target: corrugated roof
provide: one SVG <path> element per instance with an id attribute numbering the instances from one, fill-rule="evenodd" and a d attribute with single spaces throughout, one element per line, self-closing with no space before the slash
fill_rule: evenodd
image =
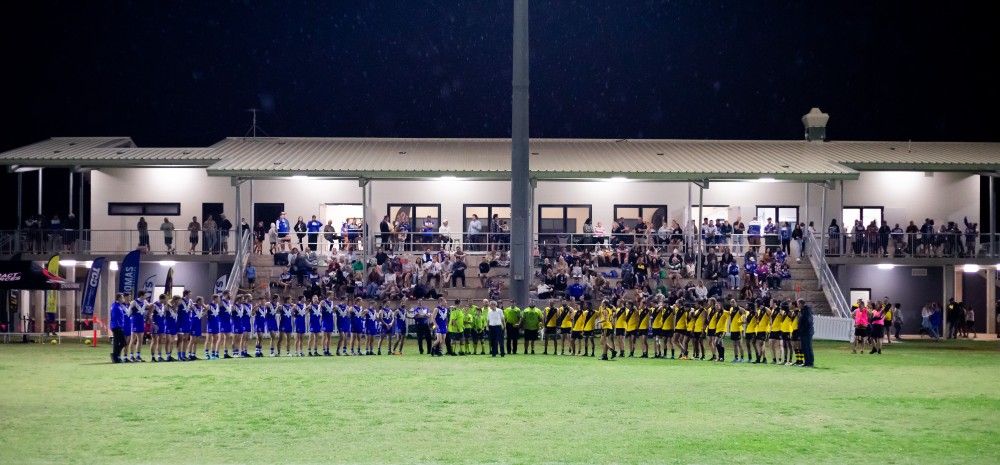
<path id="1" fill-rule="evenodd" d="M 857 171 L 815 155 L 814 144 L 797 141 L 715 141 L 659 140 L 549 139 L 531 139 L 531 173 L 541 179 L 566 179 L 620 176 L 648 179 L 754 178 L 769 176 L 781 179 L 856 179 Z M 443 175 L 504 178 L 509 177 L 510 139 L 413 139 L 329 138 L 229 138 L 213 146 L 220 156 L 220 161 L 209 167 L 209 174 L 221 176 L 287 176 L 299 174 L 336 177 L 430 177 Z"/>
<path id="2" fill-rule="evenodd" d="M 546 139 L 532 139 L 530 144 L 532 176 L 542 179 L 578 179 L 622 176 L 637 179 L 666 180 L 777 178 L 791 180 L 853 179 L 863 170 L 974 171 L 1000 171 L 1000 143 L 896 142 L 816 142 L 798 141 Z M 360 138 L 227 138 L 207 148 L 136 148 L 128 137 L 86 138 L 54 138 L 0 154 L 0 164 L 35 166 L 85 166 L 92 167 L 176 165 L 207 166 L 210 176 L 277 177 L 300 175 L 347 178 L 417 178 L 449 176 L 509 179 L 510 139 Z"/>
<path id="3" fill-rule="evenodd" d="M 219 159 L 213 155 L 214 150 L 210 148 L 143 148 L 135 147 L 131 139 L 126 137 L 117 138 L 54 138 L 0 154 L 0 164 L 19 164 L 35 166 L 58 166 L 77 165 L 93 167 L 122 166 L 173 165 L 181 164 L 186 165 L 207 166 Z"/>

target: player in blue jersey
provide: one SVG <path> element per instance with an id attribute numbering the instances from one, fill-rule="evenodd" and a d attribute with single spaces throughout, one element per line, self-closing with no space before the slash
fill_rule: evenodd
<path id="1" fill-rule="evenodd" d="M 254 328 L 253 324 L 254 316 L 253 299 L 251 294 L 244 294 L 243 305 L 243 314 L 241 318 L 241 321 L 243 329 L 243 338 L 241 342 L 241 356 L 245 358 L 249 358 L 248 348 L 249 340 L 254 332 Z"/>
<path id="2" fill-rule="evenodd" d="M 119 302 L 119 308 L 122 312 L 123 315 L 121 323 L 122 337 L 122 347 L 125 353 L 123 358 L 120 357 L 120 360 L 125 363 L 133 362 L 134 360 L 133 354 L 131 350 L 132 346 L 132 324 L 130 312 L 130 296 L 126 294 L 122 294 L 121 302 Z"/>
<path id="3" fill-rule="evenodd" d="M 178 359 L 182 361 L 187 361 L 188 357 L 187 348 L 190 330 L 190 317 L 189 313 L 191 308 L 190 296 L 190 292 L 185 290 L 182 297 L 178 297 L 177 310 L 177 341 Z"/>
<path id="4" fill-rule="evenodd" d="M 266 313 L 265 314 L 266 333 L 270 334 L 270 354 L 272 357 L 276 356 L 276 349 L 280 352 L 279 337 L 279 331 L 278 318 L 281 306 L 278 295 L 274 294 L 265 306 Z"/>
<path id="5" fill-rule="evenodd" d="M 351 328 L 349 307 L 345 301 L 335 306 L 336 316 L 336 320 L 338 335 L 338 342 L 336 355 L 348 355 L 348 348 L 352 337 Z"/>
<path id="6" fill-rule="evenodd" d="M 395 337 L 395 344 L 389 351 L 402 356 L 407 330 L 407 318 L 410 311 L 404 306 L 402 301 L 398 301 L 393 315 L 394 321 L 394 326 L 393 333 Z"/>
<path id="7" fill-rule="evenodd" d="M 231 345 L 232 351 L 232 357 L 240 357 L 240 346 L 243 335 L 242 321 L 243 309 L 243 296 L 238 294 L 234 297 L 230 306 L 230 314 L 231 330 L 230 345 L 227 345 L 227 350 Z"/>
<path id="8" fill-rule="evenodd" d="M 445 344 L 445 339 L 447 334 L 450 311 L 447 305 L 446 298 L 440 298 L 438 306 L 433 310 L 432 317 L 432 330 L 434 334 L 434 342 L 431 349 L 431 355 L 443 356 L 442 350 Z"/>
<path id="9" fill-rule="evenodd" d="M 322 310 L 318 295 L 313 295 L 308 308 L 308 327 L 309 331 L 308 342 L 308 356 L 319 356 L 319 341 L 322 331 Z"/>
<path id="10" fill-rule="evenodd" d="M 267 321 L 267 315 L 268 311 L 267 307 L 268 303 L 264 297 L 260 297 L 255 308 L 252 309 L 253 315 L 253 325 L 255 340 L 255 357 L 263 357 L 262 350 L 263 338 L 266 334 L 268 330 Z"/>
<path id="11" fill-rule="evenodd" d="M 277 346 L 277 356 L 281 356 L 281 342 L 284 341 L 285 345 L 285 350 L 286 356 L 291 356 L 292 323 L 292 315 L 293 305 L 290 297 L 285 296 L 282 304 L 279 309 L 280 311 L 279 315 L 280 319 L 278 324 L 279 332 L 279 338 Z"/>
<path id="12" fill-rule="evenodd" d="M 299 296 L 298 302 L 294 306 L 293 310 L 295 338 L 295 353 L 300 357 L 304 356 L 303 349 L 303 338 L 305 337 L 306 329 L 306 318 L 308 310 L 306 300 L 304 296 Z"/>
<path id="13" fill-rule="evenodd" d="M 211 298 L 207 311 L 206 340 L 206 344 L 205 348 L 206 354 L 206 359 L 218 359 L 220 338 L 219 329 L 219 321 L 222 311 L 219 294 L 214 294 Z"/>
<path id="14" fill-rule="evenodd" d="M 177 296 L 173 296 L 165 303 L 166 311 L 164 319 L 165 326 L 164 330 L 165 348 L 167 355 L 166 361 L 170 362 L 180 360 L 173 358 L 173 351 L 176 344 L 178 323 L 178 306 L 181 298 Z"/>
<path id="15" fill-rule="evenodd" d="M 197 346 L 198 340 L 202 335 L 203 318 L 205 313 L 205 308 L 204 299 L 199 296 L 190 304 L 188 312 L 189 318 L 189 334 L 188 343 L 186 349 L 188 360 L 198 360 L 197 354 Z M 206 356 L 208 346 L 206 341 Z"/>
<path id="16" fill-rule="evenodd" d="M 129 304 L 129 314 L 131 322 L 130 355 L 129 361 L 142 362 L 141 353 L 141 349 L 145 333 L 145 326 L 148 303 L 145 299 L 146 295 L 145 291 L 140 291 L 137 298 Z"/>
<path id="17" fill-rule="evenodd" d="M 361 355 L 363 347 L 363 341 L 365 336 L 364 332 L 363 311 L 363 301 L 360 297 L 355 300 L 355 304 L 350 309 L 351 337 L 350 347 L 352 355 Z"/>
<path id="18" fill-rule="evenodd" d="M 393 309 L 389 307 L 387 302 L 384 302 L 379 311 L 379 338 L 377 350 L 377 354 L 381 356 L 383 342 L 386 342 L 387 355 L 392 355 L 393 337 L 395 327 L 394 320 L 394 313 Z"/>
<path id="19" fill-rule="evenodd" d="M 380 332 L 379 315 L 381 306 L 379 305 L 377 301 L 371 301 L 368 308 L 368 312 L 365 325 L 367 337 L 366 354 L 369 355 L 375 355 L 375 340 L 379 338 Z"/>
<path id="20" fill-rule="evenodd" d="M 331 356 L 330 348 L 332 333 L 334 330 L 334 309 L 335 305 L 333 300 L 334 294 L 333 292 L 328 292 L 326 298 L 321 303 L 321 318 L 322 338 L 323 356 Z"/>

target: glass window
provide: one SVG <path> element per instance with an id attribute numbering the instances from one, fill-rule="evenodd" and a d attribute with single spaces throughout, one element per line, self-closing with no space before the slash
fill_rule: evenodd
<path id="1" fill-rule="evenodd" d="M 582 233 L 584 224 L 591 215 L 592 207 L 588 205 L 543 205 L 539 207 L 539 217 L 538 230 L 540 234 L 549 234 Z"/>
<path id="2" fill-rule="evenodd" d="M 761 222 L 766 222 L 767 218 L 771 218 L 775 223 L 779 224 L 787 222 L 791 224 L 794 224 L 798 223 L 798 206 L 781 206 L 765 205 L 767 206 L 758 205 L 756 208 L 756 215 Z"/>
<path id="3" fill-rule="evenodd" d="M 169 216 L 180 216 L 180 203 L 116 203 L 112 202 L 108 204 L 108 216 L 137 216 L 146 215 Z"/>
<path id="4" fill-rule="evenodd" d="M 720 219 L 730 221 L 735 220 L 735 218 L 729 218 L 729 207 L 720 205 L 706 205 L 702 207 L 701 216 L 699 219 L 699 206 L 693 205 L 691 211 L 690 219 L 697 219 L 697 223 L 701 224 L 703 219 L 706 218 L 713 220 Z"/>
<path id="5" fill-rule="evenodd" d="M 853 228 L 855 221 L 860 220 L 863 226 L 867 227 L 870 222 L 874 220 L 880 226 L 883 220 L 884 207 L 876 206 L 850 206 L 843 208 L 842 216 L 843 220 L 842 229 L 849 230 Z"/>
<path id="6" fill-rule="evenodd" d="M 663 205 L 615 205 L 614 210 L 614 220 L 621 218 L 629 228 L 633 228 L 638 222 L 641 219 L 651 224 L 652 229 L 656 229 L 666 221 L 667 210 L 667 206 Z"/>
<path id="7" fill-rule="evenodd" d="M 501 224 L 505 225 L 509 228 L 511 217 L 511 207 L 507 204 L 466 204 L 464 207 L 464 230 L 468 231 L 468 225 L 472 220 L 472 214 L 477 215 L 485 230 L 489 228 L 494 215 L 496 215 Z"/>

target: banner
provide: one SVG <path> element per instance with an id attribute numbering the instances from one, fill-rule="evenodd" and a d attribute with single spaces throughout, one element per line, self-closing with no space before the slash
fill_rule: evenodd
<path id="1" fill-rule="evenodd" d="M 82 294 L 81 311 L 81 315 L 93 316 L 96 297 L 99 288 L 101 273 L 107 261 L 106 257 L 98 257 L 93 261 L 85 282 L 86 286 Z"/>
<path id="2" fill-rule="evenodd" d="M 153 295 L 155 287 L 154 281 L 155 275 L 150 275 L 144 282 L 143 289 L 146 293 L 147 297 L 152 301 L 156 299 L 157 297 Z"/>
<path id="3" fill-rule="evenodd" d="M 164 294 L 167 295 L 168 299 L 172 297 L 173 277 L 173 269 L 171 266 L 168 270 L 164 286 Z"/>
<path id="4" fill-rule="evenodd" d="M 221 294 L 225 290 L 227 282 L 228 276 L 226 275 L 222 275 L 216 280 L 214 292 L 216 294 Z"/>
<path id="5" fill-rule="evenodd" d="M 58 313 L 58 293 L 53 291 L 46 291 L 46 313 Z M 59 267 L 60 257 L 57 253 L 49 259 L 46 265 L 46 270 L 50 275 L 58 277 L 59 275 Z"/>
<path id="6" fill-rule="evenodd" d="M 134 297 L 138 290 L 139 271 L 140 261 L 140 253 L 137 249 L 126 255 L 123 259 L 119 269 L 118 292 Z"/>

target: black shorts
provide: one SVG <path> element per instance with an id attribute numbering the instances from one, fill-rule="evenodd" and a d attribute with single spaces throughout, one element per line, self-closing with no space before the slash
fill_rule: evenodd
<path id="1" fill-rule="evenodd" d="M 173 241 L 173 239 L 168 237 L 165 237 L 164 240 L 165 245 L 167 246 L 171 246 Z"/>
<path id="2" fill-rule="evenodd" d="M 483 340 L 483 333 L 480 331 L 476 330 L 472 330 L 471 333 L 471 337 L 473 342 L 478 342 Z"/>
<path id="3" fill-rule="evenodd" d="M 537 341 L 538 339 L 538 334 L 539 334 L 538 330 L 526 330 L 528 329 L 524 330 L 524 340 L 527 341 Z"/>
<path id="4" fill-rule="evenodd" d="M 687 331 L 684 329 L 678 329 L 674 330 L 674 332 L 675 334 L 683 337 L 687 336 Z"/>
<path id="5" fill-rule="evenodd" d="M 756 334 L 756 340 L 763 341 L 765 341 L 767 338 L 767 333 L 759 332 L 757 333 Z"/>
<path id="6" fill-rule="evenodd" d="M 280 239 L 284 239 L 288 237 L 290 233 L 286 232 L 279 232 L 278 231 L 277 236 Z"/>
<path id="7" fill-rule="evenodd" d="M 782 337 L 783 333 L 773 331 L 769 333 L 769 339 L 774 340 L 780 340 Z"/>
<path id="8" fill-rule="evenodd" d="M 880 338 L 884 336 L 884 326 L 882 325 L 872 325 L 871 330 L 871 337 L 874 338 Z"/>
<path id="9" fill-rule="evenodd" d="M 571 334 L 571 338 L 575 340 L 578 339 L 582 339 L 583 336 L 582 331 L 572 331 Z"/>
<path id="10" fill-rule="evenodd" d="M 557 328 L 553 327 L 547 327 L 545 330 L 544 336 L 546 337 L 553 338 L 557 338 L 559 337 L 559 333 Z"/>
<path id="11" fill-rule="evenodd" d="M 464 339 L 469 340 L 473 339 L 472 338 L 473 331 L 471 328 L 468 328 L 464 329 L 463 334 Z"/>
<path id="12" fill-rule="evenodd" d="M 632 338 L 638 336 L 639 334 L 638 330 L 626 330 L 625 335 L 627 337 Z"/>
<path id="13" fill-rule="evenodd" d="M 614 335 L 617 336 L 624 336 L 626 331 L 625 330 L 624 328 L 615 328 L 614 331 Z"/>
<path id="14" fill-rule="evenodd" d="M 661 329 L 661 333 L 664 338 L 670 338 L 674 335 L 674 330 L 670 329 Z"/>
<path id="15" fill-rule="evenodd" d="M 596 336 L 598 332 L 599 331 L 593 330 L 589 330 L 591 331 L 584 331 L 583 333 L 583 337 L 586 338 L 592 338 Z"/>
<path id="16" fill-rule="evenodd" d="M 194 245 L 198 243 L 198 237 L 199 236 L 193 235 L 189 237 L 189 242 Z"/>
<path id="17" fill-rule="evenodd" d="M 856 326 L 855 329 L 855 333 L 854 333 L 856 337 L 863 337 L 867 336 L 867 327 L 863 326 Z"/>
<path id="18" fill-rule="evenodd" d="M 797 342 L 801 339 L 800 338 L 799 330 L 793 330 L 791 334 L 791 341 Z"/>
<path id="19" fill-rule="evenodd" d="M 714 329 L 708 329 L 707 332 L 708 337 L 712 337 L 716 336 L 716 330 Z"/>
<path id="20" fill-rule="evenodd" d="M 741 338 L 741 333 L 737 331 L 736 332 L 732 332 L 730 335 L 730 339 L 733 341 L 739 341 Z"/>
<path id="21" fill-rule="evenodd" d="M 560 334 L 566 335 L 567 334 L 571 334 L 572 330 L 571 328 L 560 328 L 559 330 Z"/>
<path id="22" fill-rule="evenodd" d="M 613 337 L 614 335 L 614 329 L 610 328 L 608 328 L 602 330 L 605 337 Z"/>

